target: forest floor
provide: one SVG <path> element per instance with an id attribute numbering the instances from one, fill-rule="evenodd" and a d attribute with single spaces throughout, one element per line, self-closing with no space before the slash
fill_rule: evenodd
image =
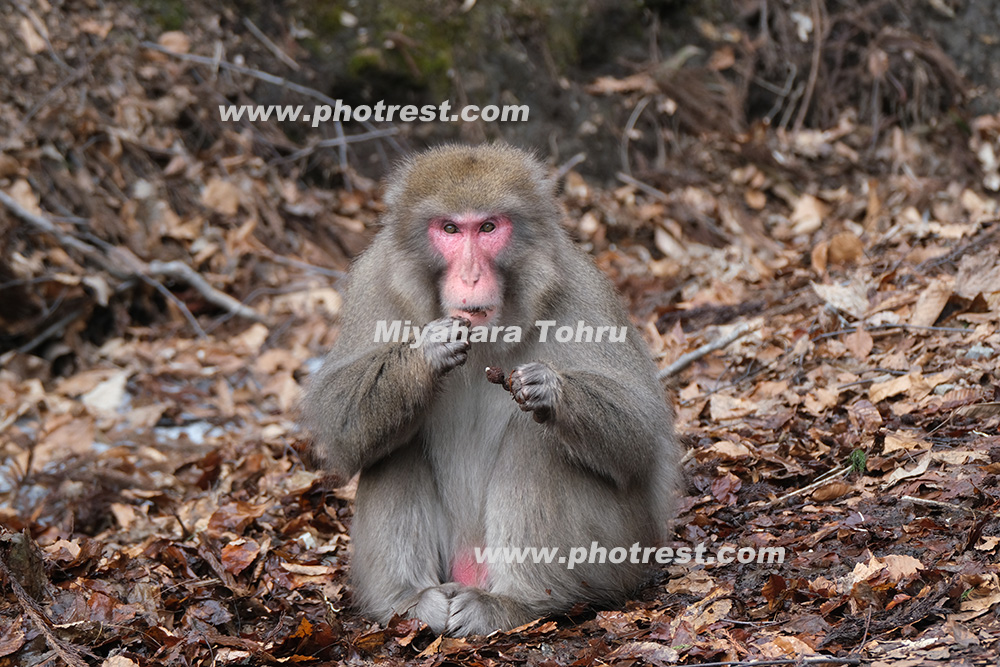
<path id="1" fill-rule="evenodd" d="M 352 612 L 348 578 L 352 492 L 304 465 L 295 409 L 302 387 L 336 336 L 340 278 L 371 237 L 382 207 L 375 184 L 356 175 L 350 188 L 332 188 L 321 178 L 342 166 L 336 151 L 300 150 L 275 124 L 225 126 L 217 120 L 217 104 L 247 96 L 261 81 L 254 76 L 166 55 L 138 43 L 145 37 L 177 53 L 200 53 L 210 39 L 237 54 L 236 38 L 208 23 L 205 35 L 157 34 L 131 11 L 108 3 L 63 21 L 56 10 L 0 9 L 0 319 L 0 665 L 420 664 L 657 665 L 831 657 L 846 665 L 994 665 L 1000 645 L 1000 222 L 997 194 L 1000 116 L 873 129 L 849 112 L 831 129 L 767 129 L 681 138 L 669 147 L 671 171 L 622 174 L 619 187 L 595 186 L 570 169 L 563 180 L 567 227 L 617 285 L 662 369 L 717 339 L 730 344 L 700 353 L 666 379 L 686 452 L 684 497 L 668 546 L 783 547 L 784 563 L 671 565 L 623 609 L 580 609 L 490 637 L 439 638 L 417 621 L 398 619 L 381 628 Z M 617 88 L 607 79 L 593 84 L 635 104 L 636 80 Z"/>

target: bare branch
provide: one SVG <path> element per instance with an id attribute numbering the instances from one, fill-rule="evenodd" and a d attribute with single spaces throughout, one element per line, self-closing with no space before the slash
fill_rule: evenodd
<path id="1" fill-rule="evenodd" d="M 139 279 L 151 285 L 177 306 L 197 334 L 204 338 L 205 333 L 184 303 L 159 282 L 154 277 L 167 277 L 187 284 L 198 292 L 208 301 L 233 314 L 255 321 L 267 323 L 265 318 L 252 309 L 244 305 L 234 298 L 216 289 L 191 267 L 178 261 L 166 262 L 154 261 L 148 264 L 124 248 L 111 248 L 106 253 L 91 244 L 63 231 L 49 219 L 26 209 L 7 193 L 0 191 L 0 203 L 16 216 L 42 232 L 51 235 L 63 246 L 81 253 L 86 258 L 120 280 Z"/>
<path id="2" fill-rule="evenodd" d="M 744 322 L 724 336 L 705 344 L 693 351 L 683 355 L 659 372 L 659 378 L 664 379 L 678 374 L 699 359 L 712 352 L 723 348 L 742 337 L 757 330 L 760 326 Z"/>
<path id="3" fill-rule="evenodd" d="M 248 18 L 244 17 L 243 22 L 245 26 L 276 58 L 295 71 L 299 71 L 300 67 L 297 62 L 293 59 L 268 37 Z"/>
<path id="4" fill-rule="evenodd" d="M 214 288 L 203 277 L 187 264 L 176 260 L 168 262 L 155 260 L 149 263 L 149 270 L 152 275 L 169 278 L 185 283 L 198 292 L 208 301 L 231 313 L 253 321 L 265 321 L 261 315 L 236 299 Z"/>

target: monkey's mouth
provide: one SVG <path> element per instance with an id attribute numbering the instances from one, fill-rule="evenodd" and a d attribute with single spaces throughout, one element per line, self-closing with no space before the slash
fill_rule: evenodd
<path id="1" fill-rule="evenodd" d="M 495 316 L 497 310 L 496 306 L 492 307 L 483 306 L 470 308 L 454 309 L 450 314 L 455 317 L 463 317 L 469 320 L 473 327 L 488 324 Z"/>

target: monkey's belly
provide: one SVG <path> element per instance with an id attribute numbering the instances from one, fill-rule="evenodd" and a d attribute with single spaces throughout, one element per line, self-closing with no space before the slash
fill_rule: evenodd
<path id="1" fill-rule="evenodd" d="M 593 543 L 607 550 L 652 542 L 649 526 L 656 523 L 640 494 L 627 493 L 566 459 L 563 448 L 547 425 L 537 424 L 498 387 L 486 387 L 497 391 L 482 391 L 484 360 L 473 359 L 450 375 L 432 407 L 421 435 L 445 518 L 443 539 L 445 574 L 449 581 L 501 593 L 515 585 L 521 591 L 531 590 L 540 600 L 550 595 L 578 597 L 577 580 L 608 583 L 616 591 L 629 587 L 639 576 L 637 566 L 582 563 L 571 571 L 557 561 L 535 563 L 531 559 L 477 563 L 476 546 L 490 550 L 556 549 L 563 556 L 580 547 L 590 548 Z M 509 368 L 524 362 L 518 359 L 501 359 Z M 548 593 L 556 581 L 558 590 Z"/>
<path id="2" fill-rule="evenodd" d="M 466 366 L 455 371 L 447 377 L 441 392 L 432 406 L 421 434 L 445 512 L 452 530 L 456 550 L 482 544 L 485 536 L 483 530 L 483 511 L 488 489 L 494 482 L 498 455 L 502 447 L 502 439 L 510 421 L 519 417 L 518 410 L 502 391 L 482 391 L 485 380 L 483 370 L 470 359 Z"/>

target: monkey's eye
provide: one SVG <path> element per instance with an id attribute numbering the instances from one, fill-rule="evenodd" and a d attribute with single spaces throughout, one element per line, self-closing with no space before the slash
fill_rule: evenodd
<path id="1" fill-rule="evenodd" d="M 445 224 L 443 228 L 444 231 L 449 234 L 454 234 L 458 232 L 458 227 L 454 223 L 450 223 Z"/>
<path id="2" fill-rule="evenodd" d="M 481 224 L 480 231 L 485 233 L 489 233 L 495 230 L 496 226 L 494 222 L 488 221 Z"/>

